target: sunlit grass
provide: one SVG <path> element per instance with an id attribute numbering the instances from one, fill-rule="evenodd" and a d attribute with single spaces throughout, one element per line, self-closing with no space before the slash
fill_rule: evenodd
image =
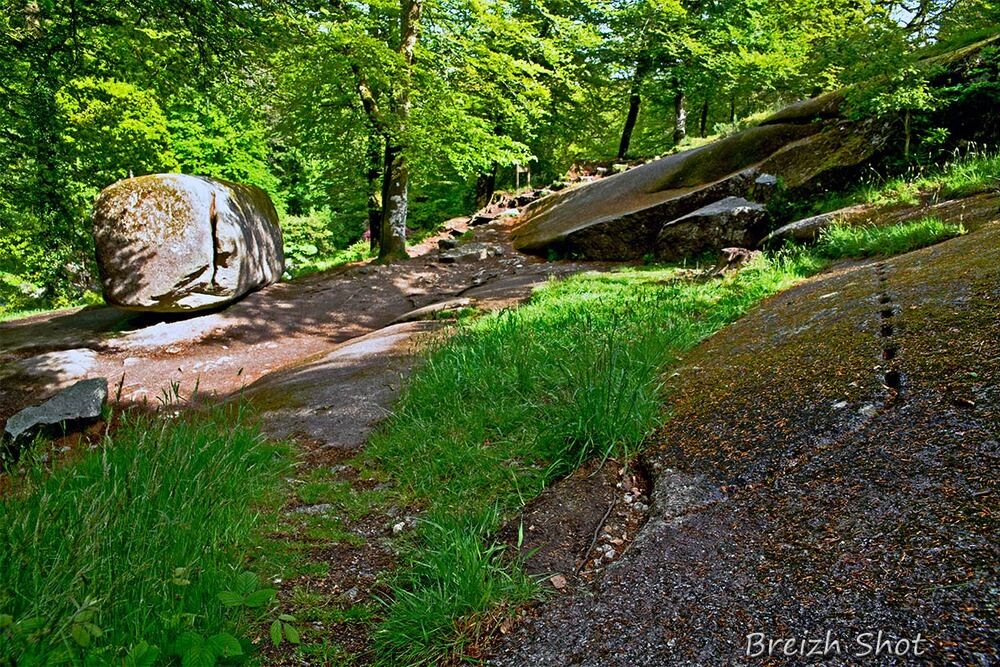
<path id="1" fill-rule="evenodd" d="M 209 635 L 231 626 L 217 595 L 234 585 L 250 546 L 261 529 L 261 512 L 253 506 L 274 493 L 285 465 L 280 449 L 264 441 L 253 423 L 238 411 L 220 411 L 175 418 L 125 415 L 123 426 L 92 451 L 56 469 L 29 464 L 25 476 L 0 502 L 0 614 L 10 621 L 0 629 L 0 664 L 54 664 L 58 661 L 80 662 L 83 655 L 102 656 L 109 665 L 142 640 L 156 646 L 166 655 L 174 638 L 188 629 Z M 88 640 L 80 633 L 81 626 L 91 635 Z"/>

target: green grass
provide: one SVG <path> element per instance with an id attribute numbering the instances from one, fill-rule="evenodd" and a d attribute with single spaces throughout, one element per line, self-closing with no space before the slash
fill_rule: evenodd
<path id="1" fill-rule="evenodd" d="M 372 252 L 368 241 L 360 240 L 342 249 L 337 250 L 326 256 L 318 257 L 311 257 L 304 259 L 289 271 L 292 278 L 296 278 L 315 273 L 329 270 L 344 264 L 366 260 L 376 256 L 377 252 Z"/>
<path id="2" fill-rule="evenodd" d="M 903 224 L 881 227 L 871 225 L 855 226 L 837 224 L 823 230 L 820 235 L 815 250 L 817 254 L 830 259 L 850 257 L 857 258 L 876 256 L 889 256 L 904 253 L 967 233 L 961 225 L 948 224 L 932 217 L 927 217 L 917 221 Z"/>
<path id="3" fill-rule="evenodd" d="M 810 201 L 807 206 L 793 206 L 783 217 L 802 218 L 832 211 L 858 204 L 868 204 L 880 207 L 902 205 L 915 206 L 924 201 L 937 201 L 968 196 L 987 191 L 1000 191 L 1000 152 L 975 152 L 954 159 L 939 165 L 912 168 L 902 175 L 887 179 L 875 174 L 869 176 L 866 183 L 852 190 L 829 193 L 822 197 Z"/>
<path id="4" fill-rule="evenodd" d="M 661 372 L 681 354 L 746 311 L 754 303 L 820 268 L 824 260 L 802 252 L 785 252 L 758 261 L 735 277 L 704 282 L 679 280 L 676 268 L 627 269 L 610 273 L 588 273 L 546 285 L 522 308 L 480 318 L 461 327 L 448 343 L 431 354 L 422 369 L 411 378 L 397 408 L 383 429 L 372 438 L 362 459 L 369 470 L 393 483 L 400 504 L 423 508 L 424 513 L 382 621 L 376 629 L 376 649 L 382 664 L 424 664 L 442 660 L 447 654 L 461 654 L 498 610 L 538 593 L 490 544 L 490 534 L 551 481 L 591 457 L 631 458 L 661 418 Z"/>
<path id="5" fill-rule="evenodd" d="M 172 419 L 124 414 L 122 427 L 96 449 L 67 465 L 50 470 L 30 465 L 25 478 L 0 501 L 0 615 L 7 615 L 7 628 L 0 630 L 0 664 L 45 664 L 58 659 L 78 660 L 85 652 L 111 661 L 142 640 L 156 646 L 166 655 L 174 639 L 189 629 L 207 636 L 236 626 L 216 596 L 222 591 L 234 590 L 250 547 L 262 529 L 262 513 L 254 506 L 273 496 L 286 465 L 281 449 L 264 441 L 255 426 L 242 413 L 220 411 Z"/>
<path id="6" fill-rule="evenodd" d="M 917 204 L 924 197 L 939 200 L 968 196 L 983 191 L 1000 189 L 1000 152 L 973 154 L 924 171 L 916 171 L 866 188 L 863 192 L 865 202 L 876 205 Z"/>

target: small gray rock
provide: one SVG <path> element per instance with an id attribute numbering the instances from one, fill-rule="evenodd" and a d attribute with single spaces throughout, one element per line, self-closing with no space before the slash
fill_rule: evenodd
<path id="1" fill-rule="evenodd" d="M 27 408 L 13 415 L 5 425 L 5 435 L 14 441 L 40 427 L 72 422 L 100 417 L 102 408 L 107 398 L 108 386 L 106 378 L 94 378 L 79 381 L 58 393 L 47 401 L 39 405 Z"/>
<path id="2" fill-rule="evenodd" d="M 439 249 L 443 250 L 447 250 L 455 248 L 458 246 L 458 241 L 453 238 L 443 238 L 438 240 L 438 245 Z"/>
<path id="3" fill-rule="evenodd" d="M 440 263 L 470 263 L 484 260 L 488 257 L 501 255 L 503 252 L 501 248 L 490 244 L 482 243 L 469 243 L 442 253 L 439 259 Z"/>

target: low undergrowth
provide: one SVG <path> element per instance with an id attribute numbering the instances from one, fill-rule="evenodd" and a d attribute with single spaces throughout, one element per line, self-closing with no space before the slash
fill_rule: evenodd
<path id="1" fill-rule="evenodd" d="M 402 568 L 375 633 L 377 660 L 384 664 L 432 664 L 462 653 L 484 633 L 482 623 L 496 622 L 496 611 L 537 595 L 518 569 L 496 556 L 497 546 L 485 547 L 495 529 L 552 481 L 593 456 L 631 459 L 662 416 L 661 374 L 695 344 L 739 317 L 759 301 L 820 270 L 831 259 L 903 252 L 953 236 L 961 231 L 931 219 L 887 228 L 833 228 L 815 248 L 790 248 L 758 258 L 737 274 L 706 281 L 685 280 L 675 267 L 630 268 L 608 273 L 587 273 L 547 284 L 524 307 L 484 317 L 462 327 L 411 379 L 392 417 L 370 442 L 363 459 L 367 468 L 392 481 L 403 502 L 423 508 L 425 517 L 411 543 L 408 567 Z"/>
<path id="2" fill-rule="evenodd" d="M 375 628 L 377 660 L 384 664 L 431 664 L 466 650 L 483 633 L 482 622 L 496 621 L 495 610 L 530 599 L 538 590 L 489 543 L 492 532 L 553 480 L 592 456 L 630 459 L 661 417 L 661 371 L 698 342 L 741 315 L 756 302 L 820 268 L 824 260 L 802 252 L 788 251 L 760 260 L 733 277 L 700 282 L 682 279 L 677 268 L 627 269 L 610 273 L 588 273 L 545 285 L 524 307 L 484 317 L 462 327 L 411 379 L 393 415 L 369 443 L 362 460 L 367 468 L 392 483 L 400 503 L 424 510 L 380 625 Z"/>
<path id="3" fill-rule="evenodd" d="M 268 613 L 274 591 L 259 588 L 256 576 L 243 572 L 243 561 L 262 530 L 267 504 L 282 500 L 275 493 L 287 464 L 282 448 L 264 441 L 254 424 L 239 408 L 173 418 L 124 413 L 119 427 L 93 450 L 65 465 L 53 468 L 28 464 L 24 476 L 0 502 L 0 658 L 0 665 L 83 663 L 90 665 L 148 665 L 176 661 L 201 665 L 239 656 L 252 648 L 246 639 L 236 639 L 248 630 L 247 618 Z"/>
<path id="4" fill-rule="evenodd" d="M 780 198 L 776 203 L 777 213 L 781 218 L 795 219 L 828 212 L 859 204 L 867 204 L 879 207 L 903 205 L 915 206 L 924 202 L 934 202 L 970 196 L 981 192 L 1000 191 L 1000 152 L 974 150 L 938 164 L 912 166 L 903 173 L 889 178 L 872 171 L 859 186 L 844 191 L 834 192 L 801 204 L 794 204 L 782 211 Z"/>
<path id="5" fill-rule="evenodd" d="M 859 226 L 841 225 L 834 225 L 822 231 L 814 252 L 819 255 L 828 258 L 886 256 L 904 253 L 942 241 L 966 233 L 963 226 L 943 222 L 933 217 L 927 217 L 911 223 L 881 227 L 870 225 Z"/>

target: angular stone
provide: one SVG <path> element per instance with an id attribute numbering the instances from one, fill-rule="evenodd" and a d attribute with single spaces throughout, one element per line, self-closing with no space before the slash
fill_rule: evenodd
<path id="1" fill-rule="evenodd" d="M 674 260 L 729 246 L 752 246 L 763 234 L 767 212 L 764 206 L 739 197 L 728 197 L 663 225 L 657 237 L 655 248 L 656 258 L 664 260 Z"/>
<path id="2" fill-rule="evenodd" d="M 822 230 L 838 221 L 851 215 L 865 210 L 864 205 L 856 205 L 802 219 L 785 225 L 771 232 L 760 242 L 760 246 L 773 246 L 778 245 L 787 240 L 798 242 L 813 242 Z"/>
<path id="3" fill-rule="evenodd" d="M 94 378 L 80 381 L 61 391 L 47 401 L 37 406 L 27 408 L 13 415 L 6 423 L 4 433 L 10 440 L 15 441 L 24 436 L 32 434 L 38 428 L 100 417 L 102 408 L 107 398 L 108 390 L 107 380 L 103 378 Z"/>
<path id="4" fill-rule="evenodd" d="M 590 259 L 609 260 L 639 259 L 652 251 L 662 224 L 727 196 L 750 197 L 759 202 L 768 202 L 780 182 L 787 196 L 804 197 L 824 188 L 838 187 L 852 177 L 886 147 L 892 128 L 876 120 L 853 122 L 839 115 L 844 94 L 838 92 L 796 104 L 759 125 L 703 146 L 669 156 L 580 187 L 559 192 L 529 205 L 513 234 L 514 247 L 521 251 L 544 255 L 549 249 Z"/>
<path id="5" fill-rule="evenodd" d="M 501 255 L 503 251 L 500 247 L 494 245 L 483 243 L 469 243 L 441 253 L 439 260 L 442 263 L 467 263 L 481 261 L 486 259 L 491 256 L 496 256 Z"/>
<path id="6" fill-rule="evenodd" d="M 158 174 L 122 180 L 103 190 L 95 206 L 93 221 L 97 255 L 105 299 L 110 304 L 127 309 L 166 312 L 198 310 L 231 302 L 254 290 L 279 280 L 284 268 L 282 237 L 274 207 L 266 193 L 259 188 L 198 176 L 178 174 Z"/>

